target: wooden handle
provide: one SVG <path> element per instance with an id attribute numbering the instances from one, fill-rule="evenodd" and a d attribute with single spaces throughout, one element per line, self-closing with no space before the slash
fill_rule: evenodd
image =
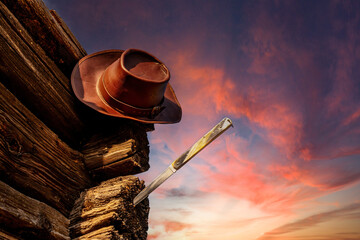
<path id="1" fill-rule="evenodd" d="M 200 139 L 189 149 L 185 152 L 178 158 L 172 163 L 173 168 L 177 170 L 179 169 L 195 156 L 198 153 L 209 144 L 219 136 L 231 126 L 232 126 L 232 122 L 229 118 L 225 118 L 220 122 L 207 133 Z"/>

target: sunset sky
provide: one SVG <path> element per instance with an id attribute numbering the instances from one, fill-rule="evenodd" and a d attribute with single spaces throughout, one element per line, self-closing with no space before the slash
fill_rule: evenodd
<path id="1" fill-rule="evenodd" d="M 138 176 L 148 184 L 192 144 L 225 116 L 233 120 L 234 126 L 205 149 L 150 196 L 149 240 L 171 239 L 202 240 L 216 239 L 235 240 L 360 240 L 360 1 L 254 1 L 206 0 L 198 1 L 82 0 L 44 0 L 47 7 L 57 11 L 89 54 L 103 50 L 136 48 L 148 51 L 163 61 L 171 71 L 170 81 L 182 106 L 183 118 L 179 124 L 155 125 L 156 130 L 148 134 L 150 145 L 150 170 Z"/>

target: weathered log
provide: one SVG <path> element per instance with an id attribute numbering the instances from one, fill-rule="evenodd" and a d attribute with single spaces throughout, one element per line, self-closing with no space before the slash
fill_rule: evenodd
<path id="1" fill-rule="evenodd" d="M 76 101 L 71 89 L 70 82 L 54 63 L 51 59 L 48 58 L 42 48 L 35 42 L 13 14 L 8 10 L 4 4 L 0 1 L 0 71 L 2 76 L 1 82 L 39 118 L 64 140 L 72 145 L 78 144 L 82 135 L 81 132 L 84 128 L 84 122 L 80 119 L 80 115 L 76 108 Z M 18 1 L 10 1 L 16 5 Z M 38 30 L 40 31 L 41 27 L 47 27 L 40 25 Z M 21 15 L 21 11 L 17 14 Z"/>
<path id="2" fill-rule="evenodd" d="M 3 240 L 19 240 L 19 238 L 15 236 L 14 235 L 4 231 L 1 229 L 0 230 L 0 239 Z"/>
<path id="3" fill-rule="evenodd" d="M 114 240 L 132 240 L 131 235 L 132 234 L 127 234 L 125 233 L 120 235 L 118 231 L 116 230 L 114 226 L 108 226 L 89 233 L 74 239 L 75 240 L 79 240 L 96 239 L 101 240 L 99 239 Z"/>
<path id="4" fill-rule="evenodd" d="M 74 238 L 83 236 L 90 233 L 94 234 L 95 231 L 111 226 L 125 239 L 146 239 L 148 226 L 149 203 L 147 199 L 135 207 L 133 204 L 133 199 L 144 187 L 144 183 L 134 176 L 124 176 L 111 179 L 103 182 L 98 186 L 89 189 L 83 192 L 80 197 L 75 203 L 70 215 L 70 236 Z M 113 234 L 106 230 L 104 234 Z"/>
<path id="5" fill-rule="evenodd" d="M 98 215 L 94 217 L 89 221 L 80 222 L 72 226 L 71 227 L 73 233 L 78 235 L 85 234 L 89 233 L 102 227 L 109 226 L 114 222 L 120 218 L 118 213 L 114 212 L 110 212 L 104 214 Z"/>
<path id="6" fill-rule="evenodd" d="M 57 15 L 55 11 L 50 12 L 41 0 L 19 0 L 15 1 L 11 0 L 1 0 L 16 17 L 31 36 L 33 40 L 43 48 L 48 56 L 50 57 L 65 74 L 68 77 L 70 77 L 71 72 L 77 61 L 87 54 L 78 42 L 61 18 Z"/>
<path id="7" fill-rule="evenodd" d="M 130 121 L 125 121 L 123 120 L 121 125 L 115 127 L 116 125 L 110 125 L 110 128 L 105 126 L 101 130 L 97 127 L 97 133 L 88 139 L 86 144 L 82 148 L 82 153 L 84 154 L 85 164 L 87 168 L 92 174 L 94 178 L 103 180 L 118 176 L 135 174 L 138 173 L 143 172 L 149 169 L 149 149 L 147 135 L 144 129 L 137 124 Z"/>
<path id="8" fill-rule="evenodd" d="M 96 148 L 94 147 L 85 149 L 83 152 L 85 159 L 86 167 L 91 170 L 97 168 L 110 164 L 121 159 L 127 158 L 129 156 L 135 154 L 135 140 L 133 139 L 126 140 L 128 141 L 117 143 L 109 143 L 104 146 L 100 148 L 97 144 Z M 103 145 L 104 142 L 102 141 L 98 143 Z"/>
<path id="9" fill-rule="evenodd" d="M 140 151 L 126 158 L 115 161 L 111 163 L 95 169 L 89 170 L 90 173 L 95 180 L 103 180 L 108 179 L 113 177 L 122 176 L 130 174 L 135 174 L 147 171 L 149 168 L 149 158 L 148 153 Z"/>
<path id="10" fill-rule="evenodd" d="M 13 234 L 18 237 L 23 237 L 26 239 L 54 239 L 59 240 L 70 239 L 68 227 L 69 225 L 69 220 L 59 212 L 53 208 L 39 201 L 29 197 L 17 191 L 6 184 L 0 181 L 0 228 Z M 2 239 L 1 234 L 0 239 Z M 12 239 L 8 237 L 7 239 Z"/>
<path id="11" fill-rule="evenodd" d="M 62 47 L 66 47 L 70 50 L 67 51 L 72 61 L 67 62 L 66 65 L 68 65 L 63 67 L 60 65 L 65 63 L 62 59 L 62 57 L 58 64 L 55 58 L 59 58 L 59 55 L 52 55 L 50 56 L 53 61 L 55 61 L 59 67 L 70 80 L 71 73 L 76 63 L 83 57 L 87 55 L 86 51 L 83 48 L 71 31 L 63 20 L 57 13 L 55 10 L 50 10 L 50 13 L 57 23 L 59 27 L 60 27 L 64 34 L 59 35 L 62 37 L 58 38 L 59 43 L 65 42 L 69 42 L 71 44 L 67 45 L 67 44 L 62 45 Z M 64 39 L 63 35 L 67 35 L 67 39 Z M 58 45 L 55 47 L 59 47 Z M 61 50 L 60 53 L 62 52 Z"/>
<path id="12" fill-rule="evenodd" d="M 63 142 L 43 123 L 38 119 L 27 109 L 0 83 L 0 180 L 5 182 L 11 185 L 20 191 L 53 207 L 65 215 L 69 213 L 75 201 L 82 190 L 90 186 L 91 181 L 83 164 L 83 158 L 82 154 L 70 148 Z"/>

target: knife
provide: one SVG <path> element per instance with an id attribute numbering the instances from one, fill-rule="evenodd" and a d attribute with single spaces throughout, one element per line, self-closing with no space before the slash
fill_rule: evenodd
<path id="1" fill-rule="evenodd" d="M 188 162 L 198 153 L 219 136 L 231 126 L 233 126 L 232 121 L 227 117 L 222 120 L 207 133 L 200 139 L 190 148 L 174 161 L 172 163 L 167 169 L 156 178 L 134 198 L 133 202 L 135 206 L 147 197 L 153 191 L 178 170 Z"/>

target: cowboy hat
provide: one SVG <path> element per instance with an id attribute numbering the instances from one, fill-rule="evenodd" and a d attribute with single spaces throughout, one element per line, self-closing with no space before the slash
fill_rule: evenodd
<path id="1" fill-rule="evenodd" d="M 101 113 L 111 116 L 130 119 L 146 123 L 175 123 L 180 121 L 182 114 L 181 107 L 177 99 L 173 89 L 169 83 L 170 73 L 166 66 L 159 60 L 150 54 L 144 51 L 136 49 L 129 49 L 125 51 L 121 50 L 107 50 L 88 55 L 83 58 L 77 63 L 72 72 L 71 79 L 72 88 L 77 98 L 83 103 Z"/>

